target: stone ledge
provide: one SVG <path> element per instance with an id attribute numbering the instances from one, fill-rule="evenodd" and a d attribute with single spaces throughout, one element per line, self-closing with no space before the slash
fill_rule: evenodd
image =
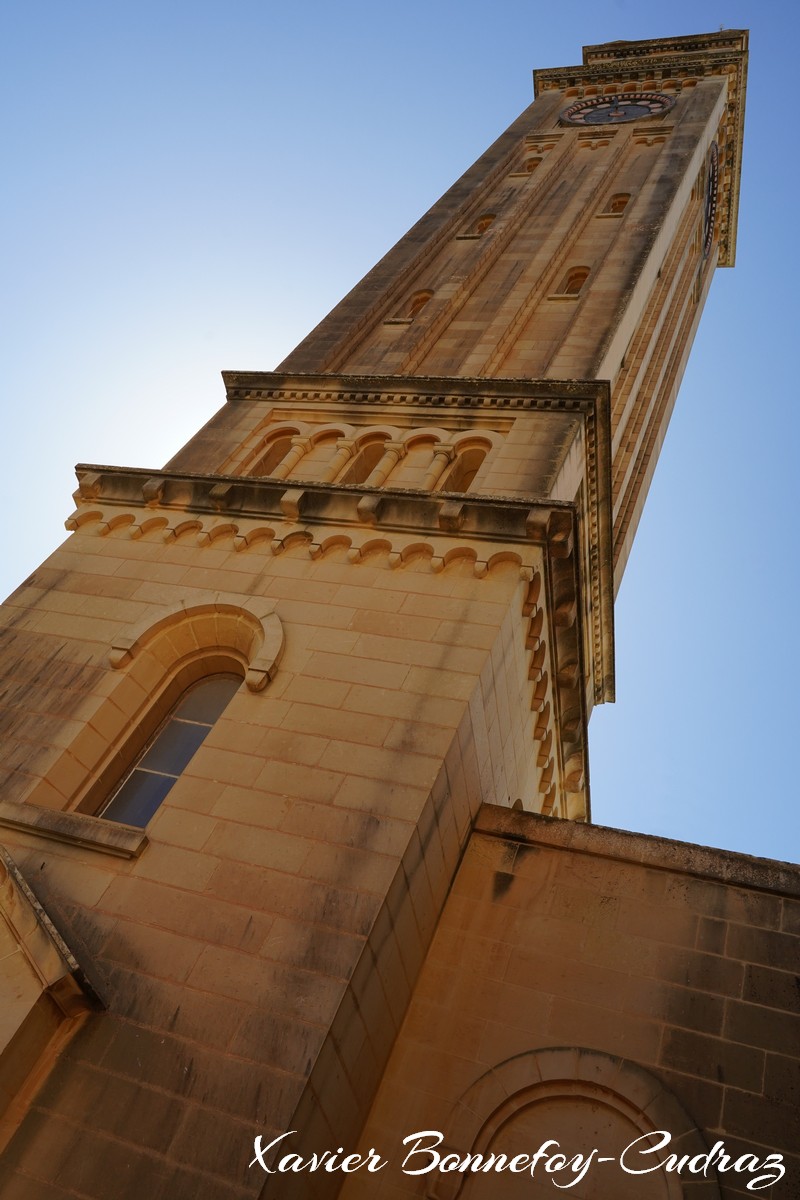
<path id="1" fill-rule="evenodd" d="M 29 834 L 124 858 L 137 858 L 147 844 L 148 840 L 144 830 L 81 813 L 57 811 L 25 803 L 20 804 L 0 801 L 0 827 L 9 828 Z"/>
<path id="2" fill-rule="evenodd" d="M 479 812 L 472 832 L 506 839 L 530 845 L 537 845 L 621 861 L 709 880 L 793 897 L 800 896 L 800 866 L 651 835 L 543 816 L 493 805 L 484 805 Z"/>

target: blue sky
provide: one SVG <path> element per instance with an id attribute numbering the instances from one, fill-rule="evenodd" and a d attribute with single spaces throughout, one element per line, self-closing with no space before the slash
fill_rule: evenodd
<path id="1" fill-rule="evenodd" d="M 34 0 L 5 6 L 0 17 L 4 183 L 0 200 L 4 238 L 2 302 L 6 515 L 0 561 L 0 592 L 5 595 L 61 541 L 78 461 L 159 467 L 223 401 L 221 369 L 271 369 L 531 101 L 531 69 L 580 62 L 582 44 L 746 27 L 752 33 L 737 267 L 717 273 L 617 606 L 617 702 L 592 717 L 592 790 L 595 821 L 773 857 L 798 859 L 795 764 L 800 666 L 795 614 L 800 389 L 796 377 L 798 242 L 794 226 L 798 190 L 793 85 L 799 27 L 795 4 L 575 2 L 571 4 L 409 0 L 401 6 L 366 2 L 274 4 L 252 0 L 118 0 L 115 4 Z"/>

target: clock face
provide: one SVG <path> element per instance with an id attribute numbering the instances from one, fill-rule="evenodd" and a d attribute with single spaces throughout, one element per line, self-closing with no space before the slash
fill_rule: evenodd
<path id="1" fill-rule="evenodd" d="M 660 93 L 642 92 L 608 96 L 599 96 L 579 101 L 561 114 L 561 121 L 568 124 L 583 126 L 617 124 L 664 114 L 673 108 L 676 99 Z"/>
<path id="2" fill-rule="evenodd" d="M 704 215 L 703 248 L 703 259 L 707 258 L 713 243 L 717 205 L 719 162 L 718 144 L 714 142 L 711 147 L 709 156 Z"/>

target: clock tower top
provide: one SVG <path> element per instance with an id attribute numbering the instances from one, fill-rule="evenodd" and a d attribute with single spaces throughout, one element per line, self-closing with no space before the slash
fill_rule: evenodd
<path id="1" fill-rule="evenodd" d="M 281 364 L 281 379 L 301 375 L 436 380 L 604 381 L 609 385 L 614 587 L 620 581 L 714 269 L 734 261 L 747 59 L 747 32 L 721 31 L 710 34 L 586 47 L 582 65 L 535 71 L 535 101 Z M 215 419 L 169 465 L 187 470 L 228 470 L 251 461 L 252 430 L 244 438 L 235 406 Z M 498 447 L 469 482 L 475 494 L 575 496 L 580 487 L 577 474 L 568 486 L 558 473 L 533 478 L 528 460 L 512 468 L 509 450 Z M 261 372 L 226 374 L 229 400 L 269 394 L 271 377 Z M 410 486 L 399 466 L 386 480 Z M 288 461 L 290 476 L 301 451 L 295 446 Z"/>
<path id="2" fill-rule="evenodd" d="M 583 47 L 583 65 L 534 71 L 534 94 L 538 96 L 549 90 L 562 91 L 564 95 L 579 97 L 652 88 L 672 93 L 712 76 L 724 75 L 727 79 L 727 94 L 724 126 L 726 142 L 729 148 L 728 166 L 721 180 L 719 212 L 719 241 L 718 266 L 734 266 L 748 57 L 748 30 L 726 30 L 706 34 L 635 41 L 621 40 Z"/>

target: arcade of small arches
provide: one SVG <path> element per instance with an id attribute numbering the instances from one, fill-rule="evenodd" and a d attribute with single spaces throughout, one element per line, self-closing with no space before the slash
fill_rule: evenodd
<path id="1" fill-rule="evenodd" d="M 639 92 L 659 91 L 671 93 L 695 87 L 699 81 L 699 77 L 682 71 L 678 77 L 666 77 L 658 80 L 655 76 L 643 80 L 635 79 L 622 83 L 618 81 L 603 84 L 599 83 L 580 86 L 569 86 L 562 91 L 565 98 L 588 98 L 601 95 L 629 94 Z"/>
<path id="2" fill-rule="evenodd" d="M 502 442 L 501 436 L 490 430 L 460 432 L 456 434 L 437 428 L 403 430 L 385 425 L 357 428 L 341 423 L 315 426 L 299 421 L 286 421 L 276 425 L 262 435 L 240 468 L 241 473 L 251 476 L 374 487 L 408 488 L 432 492 L 467 492 L 472 485 L 491 450 Z"/>

